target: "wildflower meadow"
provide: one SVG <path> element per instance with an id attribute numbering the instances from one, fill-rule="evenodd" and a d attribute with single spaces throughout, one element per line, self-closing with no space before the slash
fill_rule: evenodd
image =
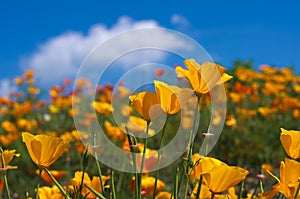
<path id="1" fill-rule="evenodd" d="M 12 80 L 15 88 L 8 97 L 0 97 L 0 124 L 1 166 L 0 188 L 1 198 L 25 198 L 58 199 L 68 198 L 105 199 L 161 199 L 252 198 L 277 198 L 300 199 L 300 76 L 294 73 L 291 67 L 279 68 L 275 66 L 261 65 L 259 69 L 254 69 L 250 61 L 237 61 L 231 66 L 224 66 L 210 62 L 199 63 L 192 57 L 173 67 L 180 84 L 172 85 L 160 80 L 166 75 L 164 68 L 151 71 L 156 78 L 152 83 L 152 89 L 129 90 L 124 83 L 98 85 L 95 92 L 95 99 L 89 99 L 87 93 L 92 92 L 89 79 L 63 80 L 60 85 L 52 85 L 48 91 L 39 86 L 39 82 L 35 77 L 35 71 L 29 70 Z M 110 150 L 102 141 L 106 138 L 117 150 Z M 104 132 L 101 136 L 95 124 Z M 117 162 L 118 168 L 112 165 Z"/>

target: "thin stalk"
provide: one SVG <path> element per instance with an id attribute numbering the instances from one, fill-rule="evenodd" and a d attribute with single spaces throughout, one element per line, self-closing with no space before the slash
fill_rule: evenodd
<path id="1" fill-rule="evenodd" d="M 3 174 L 4 179 L 6 194 L 8 199 L 10 199 L 10 193 L 8 183 L 6 171 L 5 170 L 4 176 Z"/>
<path id="2" fill-rule="evenodd" d="M 79 193 L 82 193 L 83 186 L 84 180 L 85 169 L 83 169 L 82 174 L 81 181 L 79 189 Z"/>
<path id="3" fill-rule="evenodd" d="M 118 179 L 116 187 L 116 190 L 122 190 L 121 186 L 124 184 L 123 181 L 124 177 L 124 173 L 122 173 L 124 172 L 120 173 Z M 124 170 L 126 165 L 125 165 L 123 161 L 122 170 L 123 171 Z"/>
<path id="4" fill-rule="evenodd" d="M 199 180 L 197 192 L 196 199 L 199 199 L 201 191 L 202 184 L 203 180 L 203 177 L 200 173 L 200 179 Z"/>
<path id="5" fill-rule="evenodd" d="M 63 195 L 66 197 L 64 198 L 71 199 L 67 193 L 63 188 L 53 176 L 50 171 L 46 168 L 44 166 L 43 170 L 44 168 L 44 172 L 45 170 L 50 177 L 54 183 L 58 188 L 62 194 Z"/>
<path id="6" fill-rule="evenodd" d="M 187 158 L 188 164 L 186 168 L 186 174 L 187 178 L 185 186 L 185 193 L 184 198 L 186 198 L 187 194 L 188 185 L 189 181 L 189 169 L 191 168 L 192 162 L 192 156 L 193 146 L 194 142 L 192 141 L 193 133 L 198 131 L 198 129 L 195 130 L 196 121 L 197 119 L 197 115 L 200 99 L 200 95 L 197 95 L 197 102 L 196 107 L 194 113 L 195 113 L 195 117 L 193 122 L 193 126 L 190 133 L 189 137 L 188 146 L 188 151 Z"/>
<path id="7" fill-rule="evenodd" d="M 174 187 L 174 199 L 178 199 L 178 195 L 179 183 L 179 167 L 176 167 L 176 173 Z M 172 199 L 172 196 L 171 197 Z"/>
<path id="8" fill-rule="evenodd" d="M 132 156 L 134 166 L 135 174 L 135 195 L 136 197 L 134 198 L 138 199 L 139 195 L 138 190 L 138 175 L 136 159 L 136 155 L 134 150 L 133 147 L 134 146 L 137 144 L 137 140 L 136 139 L 133 135 L 129 134 L 128 128 L 126 127 L 125 127 L 127 135 L 127 138 L 129 143 L 130 149 Z M 132 143 L 131 137 L 133 138 L 133 142 Z"/>
<path id="9" fill-rule="evenodd" d="M 185 185 L 184 195 L 184 199 L 186 199 L 188 190 L 188 183 L 189 179 L 187 174 L 186 176 L 187 180 L 186 178 L 187 183 Z"/>
<path id="10" fill-rule="evenodd" d="M 3 153 L 3 149 L 1 147 L 0 149 L 1 155 L 1 159 L 3 171 L 3 175 L 4 179 L 5 187 L 7 198 L 10 199 L 10 194 L 7 178 L 7 170 L 5 168 L 5 162 Z"/>
<path id="11" fill-rule="evenodd" d="M 243 191 L 244 184 L 244 180 L 243 180 L 240 185 L 240 187 L 238 199 L 242 199 Z"/>
<path id="12" fill-rule="evenodd" d="M 112 199 L 116 199 L 116 195 L 114 181 L 114 173 L 112 170 L 111 175 L 111 185 L 112 195 Z"/>
<path id="13" fill-rule="evenodd" d="M 96 151 L 96 149 L 94 154 L 97 168 L 97 170 L 100 180 L 100 185 L 102 193 L 104 193 L 103 181 L 102 176 L 101 168 L 98 160 L 98 156 Z"/>
<path id="14" fill-rule="evenodd" d="M 96 163 L 97 171 L 99 176 L 100 182 L 100 187 L 103 194 L 104 194 L 104 189 L 102 175 L 101 167 L 100 166 L 97 153 L 96 148 L 94 148 L 94 155 Z M 93 146 L 96 146 L 96 135 L 94 131 L 93 132 Z"/>
<path id="15" fill-rule="evenodd" d="M 184 172 L 182 172 L 180 178 L 178 188 L 179 186 L 177 194 L 179 194 L 179 189 L 180 191 L 179 187 L 180 188 L 183 181 L 184 176 Z"/>
<path id="16" fill-rule="evenodd" d="M 39 199 L 38 194 L 40 185 L 41 179 L 42 168 L 40 167 L 39 168 L 38 184 L 37 187 L 36 199 Z"/>
<path id="17" fill-rule="evenodd" d="M 259 180 L 260 190 L 263 194 L 264 191 L 263 184 L 262 180 Z"/>
<path id="18" fill-rule="evenodd" d="M 139 198 L 141 198 L 141 193 L 142 189 L 141 191 L 142 183 L 143 167 L 144 167 L 145 155 L 148 143 L 148 138 L 149 126 L 150 122 L 147 121 L 146 134 L 145 142 L 144 145 L 142 157 L 141 166 L 139 174 L 139 190 L 138 188 L 139 194 Z"/>
<path id="19" fill-rule="evenodd" d="M 88 185 L 86 184 L 85 186 L 94 194 L 101 199 L 106 199 L 104 196 L 92 188 Z"/>
<path id="20" fill-rule="evenodd" d="M 192 153 L 193 147 L 194 142 L 192 142 L 192 138 L 193 134 L 196 130 L 197 133 L 198 129 L 195 129 L 196 122 L 198 118 L 197 119 L 197 114 L 199 106 L 200 99 L 200 95 L 197 95 L 197 102 L 194 114 L 195 116 L 193 123 L 193 127 L 190 133 L 189 142 L 188 144 L 190 145 L 189 150 L 188 157 L 190 157 Z"/>
<path id="21" fill-rule="evenodd" d="M 160 157 L 161 155 L 159 151 L 159 150 L 162 146 L 163 140 L 165 133 L 166 126 L 169 118 L 169 116 L 168 114 L 164 125 L 162 130 L 162 134 L 160 139 L 158 153 L 156 168 L 155 177 L 154 190 L 153 195 L 153 199 L 155 199 L 156 193 L 157 184 L 158 180 L 159 168 Z"/>

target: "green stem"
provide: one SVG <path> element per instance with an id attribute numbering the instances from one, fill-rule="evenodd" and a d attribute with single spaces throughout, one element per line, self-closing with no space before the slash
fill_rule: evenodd
<path id="1" fill-rule="evenodd" d="M 190 145 L 189 150 L 188 156 L 189 158 L 192 154 L 192 153 L 194 142 L 192 142 L 193 133 L 196 132 L 198 132 L 198 129 L 195 129 L 196 122 L 198 118 L 197 119 L 197 114 L 199 106 L 200 99 L 200 95 L 197 95 L 197 102 L 194 114 L 195 116 L 193 123 L 193 127 L 190 133 L 189 141 L 188 144 Z"/>
<path id="2" fill-rule="evenodd" d="M 179 187 L 178 190 L 177 194 L 179 194 L 179 188 L 180 188 L 183 181 L 184 176 L 184 172 L 181 172 L 181 174 L 178 187 Z"/>
<path id="3" fill-rule="evenodd" d="M 114 181 L 114 173 L 112 170 L 111 175 L 111 183 L 112 195 L 112 199 L 116 199 L 116 195 Z"/>
<path id="4" fill-rule="evenodd" d="M 174 199 L 178 199 L 178 195 L 179 181 L 179 168 L 177 165 L 176 169 L 176 173 L 174 187 L 174 191 L 171 196 L 170 198 L 172 199 L 172 195 L 174 194 Z"/>
<path id="5" fill-rule="evenodd" d="M 1 157 L 2 167 L 4 170 L 3 169 L 3 174 L 5 186 L 6 194 L 8 199 L 10 199 L 10 192 L 7 179 L 7 171 L 5 169 L 5 162 L 3 153 L 3 149 L 0 147 Z"/>
<path id="6" fill-rule="evenodd" d="M 203 180 L 203 177 L 200 173 L 200 180 L 199 180 L 197 192 L 196 199 L 199 199 L 201 191 L 202 184 Z"/>
<path id="7" fill-rule="evenodd" d="M 244 184 L 244 180 L 243 180 L 240 185 L 240 187 L 238 199 L 242 199 L 243 191 Z"/>
<path id="8" fill-rule="evenodd" d="M 102 176 L 101 168 L 98 160 L 97 152 L 95 151 L 94 155 L 95 157 L 97 169 L 100 180 L 100 185 L 102 193 L 104 193 L 103 181 Z"/>
<path id="9" fill-rule="evenodd" d="M 5 170 L 4 177 L 5 188 L 6 190 L 7 198 L 10 199 L 10 193 L 8 183 L 6 171 Z"/>
<path id="10" fill-rule="evenodd" d="M 263 184 L 262 180 L 259 180 L 260 190 L 263 194 L 264 191 Z"/>
<path id="11" fill-rule="evenodd" d="M 299 194 L 300 188 L 300 182 L 299 182 L 297 190 L 295 194 L 294 199 L 297 199 Z M 298 179 L 298 181 L 299 181 L 299 180 Z"/>
<path id="12" fill-rule="evenodd" d="M 186 199 L 188 190 L 188 184 L 189 178 L 187 174 L 186 176 L 187 180 L 186 178 L 187 183 L 185 185 L 184 195 L 184 199 Z"/>
<path id="13" fill-rule="evenodd" d="M 104 196 L 92 188 L 88 185 L 86 184 L 85 186 L 94 194 L 101 199 L 106 199 Z"/>
<path id="14" fill-rule="evenodd" d="M 138 190 L 138 175 L 136 159 L 136 155 L 134 150 L 133 147 L 134 146 L 137 144 L 137 141 L 135 137 L 129 133 L 128 129 L 129 128 L 125 127 L 127 135 L 127 138 L 129 143 L 130 149 L 132 156 L 134 166 L 135 174 L 135 193 L 136 199 L 138 199 L 139 195 Z M 131 138 L 133 138 L 133 143 L 131 139 Z"/>
<path id="15" fill-rule="evenodd" d="M 38 184 L 37 187 L 36 199 L 39 199 L 38 194 L 40 185 L 41 179 L 42 168 L 40 167 L 39 168 Z"/>
<path id="16" fill-rule="evenodd" d="M 188 150 L 187 158 L 188 164 L 185 171 L 186 173 L 187 181 L 186 179 L 185 189 L 185 193 L 184 198 L 186 198 L 187 194 L 188 185 L 189 181 L 189 170 L 193 164 L 192 161 L 192 156 L 193 146 L 194 142 L 192 141 L 193 133 L 198 131 L 198 129 L 195 130 L 196 122 L 197 118 L 197 114 L 200 100 L 200 95 L 197 95 L 197 102 L 196 107 L 194 112 L 195 116 L 193 123 L 193 126 L 190 133 L 189 138 L 187 150 Z"/>
<path id="17" fill-rule="evenodd" d="M 154 188 L 153 199 L 155 199 L 156 193 L 157 184 L 158 180 L 159 169 L 160 155 L 161 157 L 160 151 L 159 151 L 162 146 L 163 140 L 165 133 L 166 128 L 169 117 L 169 116 L 168 114 L 164 125 L 162 130 L 162 134 L 160 139 L 158 151 L 157 163 L 156 166 L 155 179 Z"/>
<path id="18" fill-rule="evenodd" d="M 140 170 L 139 175 L 139 198 L 141 198 L 141 193 L 142 189 L 141 191 L 142 183 L 143 167 L 144 167 L 145 155 L 148 143 L 148 138 L 149 126 L 150 122 L 147 121 L 146 134 L 145 142 L 144 145 L 142 157 Z"/>
<path id="19" fill-rule="evenodd" d="M 83 186 L 84 180 L 85 169 L 83 169 L 82 174 L 81 181 L 79 189 L 79 193 L 82 193 Z"/>
<path id="20" fill-rule="evenodd" d="M 58 188 L 62 194 L 63 196 L 64 194 L 65 198 L 70 199 L 69 195 L 67 193 L 63 188 L 53 176 L 50 171 L 46 168 L 44 166 L 43 170 L 44 168 L 44 172 L 45 170 L 50 177 L 54 183 Z"/>
<path id="21" fill-rule="evenodd" d="M 99 176 L 100 182 L 100 186 L 102 193 L 103 195 L 104 193 L 104 185 L 103 187 L 104 183 L 103 185 L 102 173 L 101 168 L 99 162 L 97 152 L 95 147 L 94 150 L 94 155 L 96 163 L 97 171 Z M 94 131 L 93 132 L 93 146 L 96 146 L 96 135 Z"/>

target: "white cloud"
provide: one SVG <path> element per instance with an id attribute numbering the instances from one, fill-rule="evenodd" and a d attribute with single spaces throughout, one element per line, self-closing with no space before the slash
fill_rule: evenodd
<path id="1" fill-rule="evenodd" d="M 175 15 L 172 15 L 171 19 L 171 23 L 174 25 L 176 25 L 182 28 L 185 28 L 189 26 L 189 22 L 184 16 L 177 14 L 173 14 Z"/>
<path id="2" fill-rule="evenodd" d="M 22 59 L 21 64 L 24 69 L 29 68 L 33 69 L 35 71 L 38 81 L 42 84 L 53 84 L 58 82 L 65 78 L 74 77 L 83 60 L 91 50 L 101 43 L 122 32 L 134 29 L 154 27 L 160 27 L 156 21 L 152 20 L 133 21 L 130 17 L 121 17 L 116 24 L 109 28 L 102 24 L 97 24 L 91 27 L 86 35 L 81 32 L 70 31 L 52 38 L 40 45 L 36 51 L 30 56 Z M 154 35 L 150 35 L 145 32 L 145 35 L 133 35 L 125 39 L 121 44 L 116 42 L 106 48 L 101 57 L 101 59 L 110 59 L 124 49 L 124 46 L 133 48 L 138 45 L 150 43 L 148 38 L 152 38 L 153 44 L 158 43 L 168 49 L 181 49 L 188 48 L 184 41 L 182 41 L 172 35 L 168 35 L 168 31 L 162 31 L 159 33 Z M 128 66 L 154 60 L 158 61 L 164 58 L 166 56 L 156 52 L 144 52 L 133 55 L 125 56 L 119 60 L 124 66 Z M 100 59 L 99 57 L 94 59 Z"/>
<path id="3" fill-rule="evenodd" d="M 0 79 L 0 89 L 1 97 L 8 97 L 11 92 L 15 90 L 15 89 L 12 85 L 10 80 L 6 79 L 2 79 L 1 81 Z"/>

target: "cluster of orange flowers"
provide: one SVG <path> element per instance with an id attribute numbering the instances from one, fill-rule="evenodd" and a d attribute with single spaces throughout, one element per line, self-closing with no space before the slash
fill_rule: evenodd
<path id="1" fill-rule="evenodd" d="M 112 95 L 113 86 L 97 87 L 96 100 L 90 104 L 91 108 L 97 112 L 97 116 L 91 112 L 86 112 L 80 121 L 80 125 L 88 126 L 99 118 L 107 136 L 123 149 L 142 156 L 132 156 L 132 166 L 137 167 L 137 173 L 127 178 L 127 187 L 131 192 L 124 192 L 130 197 L 143 198 L 152 197 L 156 199 L 185 198 L 273 198 L 279 192 L 288 199 L 300 199 L 300 131 L 289 131 L 281 128 L 280 140 L 288 157 L 280 165 L 280 178 L 276 177 L 269 168 L 264 168 L 264 172 L 274 177 L 278 182 L 268 191 L 253 192 L 243 195 L 243 182 L 249 173 L 246 169 L 236 166 L 231 166 L 215 158 L 202 156 L 198 153 L 193 153 L 193 145 L 189 140 L 182 145 L 187 145 L 187 150 L 181 161 L 183 169 L 177 167 L 174 173 L 176 177 L 173 190 L 158 175 L 159 171 L 151 172 L 159 168 L 162 158 L 158 149 L 162 147 L 163 139 L 167 132 L 165 126 L 161 131 L 159 145 L 148 146 L 147 137 L 159 133 L 150 125 L 165 113 L 167 118 L 165 125 L 174 122 L 170 118 L 180 112 L 184 116 L 182 123 L 184 129 L 193 133 L 195 122 L 189 117 L 201 108 L 202 95 L 206 97 L 209 92 L 233 78 L 226 73 L 226 69 L 220 65 L 208 62 L 199 64 L 193 59 L 183 61 L 187 69 L 180 66 L 175 67 L 177 76 L 186 80 L 191 85 L 188 89 L 154 80 L 154 92 L 146 91 L 133 94 L 124 85 L 120 85 L 116 96 Z M 66 80 L 62 86 L 54 86 L 49 90 L 50 102 L 38 100 L 40 91 L 35 85 L 33 71 L 27 71 L 23 76 L 15 79 L 15 83 L 26 91 L 13 93 L 9 98 L 0 97 L 0 113 L 1 127 L 0 140 L 1 146 L 12 150 L 1 150 L 2 159 L 0 166 L 3 177 L 0 184 L 0 190 L 10 196 L 7 170 L 18 168 L 9 164 L 24 151 L 17 151 L 11 148 L 26 148 L 32 161 L 37 167 L 36 175 L 45 181 L 44 186 L 40 186 L 40 182 L 35 190 L 38 197 L 47 199 L 56 198 L 102 198 L 110 197 L 115 198 L 119 190 L 115 190 L 114 173 L 108 168 L 103 176 L 101 171 L 105 166 L 99 164 L 96 156 L 96 162 L 98 175 L 89 176 L 87 171 L 88 157 L 96 152 L 94 147 L 87 147 L 87 142 L 90 138 L 88 132 L 78 132 L 72 119 L 74 115 L 81 114 L 80 109 L 72 108 L 72 104 L 81 101 L 74 95 L 92 88 L 88 81 L 83 79 L 77 81 L 75 90 L 69 91 L 70 80 Z M 279 112 L 286 112 L 290 111 L 295 119 L 300 118 L 300 100 L 296 97 L 300 92 L 300 79 L 288 69 L 279 70 L 268 66 L 262 66 L 262 73 L 243 68 L 238 68 L 234 71 L 237 78 L 231 87 L 227 88 L 230 101 L 241 106 L 236 109 L 236 116 L 232 115 L 227 116 L 226 125 L 235 128 L 244 117 L 251 117 L 257 114 L 266 116 Z M 63 156 L 66 162 L 77 156 L 82 155 L 82 170 L 69 171 L 59 170 L 48 170 Z M 125 119 L 121 126 L 116 126 L 112 119 L 112 113 L 117 109 Z M 270 96 L 270 100 L 255 110 L 253 104 L 244 104 L 245 99 L 250 99 L 254 104 L 259 102 L 262 96 Z M 119 107 L 113 107 L 112 102 L 113 96 L 118 100 L 130 99 L 130 105 L 123 105 Z M 134 133 L 146 134 L 146 139 L 135 139 Z M 73 177 L 66 181 L 59 181 L 65 176 L 71 173 Z M 286 91 L 287 85 L 292 85 L 293 91 Z M 236 187 L 240 183 L 240 193 L 236 194 Z M 183 173 L 179 180 L 179 172 Z M 196 110 L 190 109 L 196 105 Z M 18 142 L 21 138 L 23 143 Z"/>
<path id="2" fill-rule="evenodd" d="M 280 69 L 266 65 L 262 65 L 260 68 L 261 72 L 246 68 L 241 67 L 237 67 L 234 72 L 235 80 L 233 85 L 228 88 L 228 94 L 229 98 L 236 106 L 235 115 L 229 115 L 226 124 L 229 126 L 235 127 L 238 122 L 242 122 L 246 118 L 250 118 L 259 115 L 265 117 L 272 117 L 277 114 L 284 114 L 291 113 L 294 119 L 300 118 L 300 101 L 299 97 L 300 91 L 300 77 L 293 74 L 292 70 L 288 68 L 284 68 Z"/>

